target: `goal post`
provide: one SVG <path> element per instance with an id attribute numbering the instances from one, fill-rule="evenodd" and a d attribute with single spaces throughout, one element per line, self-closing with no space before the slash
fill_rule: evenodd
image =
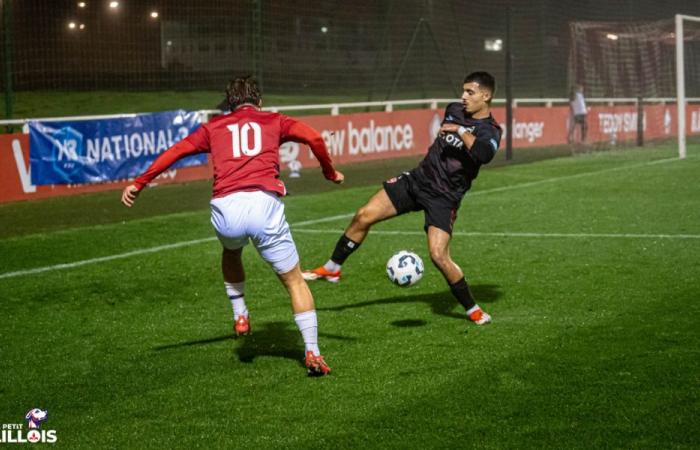
<path id="1" fill-rule="evenodd" d="M 680 160 L 686 158 L 686 103 L 685 80 L 685 66 L 684 37 L 683 22 L 686 21 L 700 22 L 700 17 L 677 14 L 675 16 L 675 35 L 676 57 L 676 76 L 678 128 L 678 151 Z"/>

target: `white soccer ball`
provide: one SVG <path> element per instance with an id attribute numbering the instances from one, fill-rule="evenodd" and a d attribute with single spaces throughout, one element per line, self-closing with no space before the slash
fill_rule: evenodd
<path id="1" fill-rule="evenodd" d="M 413 252 L 402 250 L 391 257 L 387 263 L 386 270 L 389 279 L 398 286 L 405 287 L 410 286 L 418 282 L 422 277 L 424 270 L 424 266 L 423 262 L 419 256 Z"/>

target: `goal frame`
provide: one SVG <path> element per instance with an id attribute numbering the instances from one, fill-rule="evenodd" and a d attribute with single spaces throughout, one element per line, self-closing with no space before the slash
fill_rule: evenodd
<path id="1" fill-rule="evenodd" d="M 677 108 L 678 140 L 678 152 L 680 160 L 686 158 L 686 107 L 687 103 L 685 91 L 685 75 L 684 52 L 684 41 L 683 22 L 686 21 L 700 22 L 700 17 L 679 14 L 675 14 L 676 69 Z"/>

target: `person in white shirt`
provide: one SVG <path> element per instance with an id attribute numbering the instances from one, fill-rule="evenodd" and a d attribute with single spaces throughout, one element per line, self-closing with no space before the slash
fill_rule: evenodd
<path id="1" fill-rule="evenodd" d="M 570 110 L 571 114 L 569 122 L 568 139 L 569 144 L 574 143 L 575 128 L 580 125 L 580 142 L 586 144 L 587 126 L 587 109 L 582 85 L 577 85 L 570 98 Z"/>

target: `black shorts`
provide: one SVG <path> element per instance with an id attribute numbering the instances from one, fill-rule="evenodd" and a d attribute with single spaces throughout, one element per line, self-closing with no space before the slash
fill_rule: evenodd
<path id="1" fill-rule="evenodd" d="M 453 226 L 456 219 L 458 206 L 456 206 L 446 198 L 423 191 L 410 174 L 406 172 L 399 176 L 389 179 L 383 183 L 384 189 L 395 207 L 397 211 L 397 215 L 401 215 L 409 212 L 424 210 L 425 220 L 424 230 L 427 232 L 429 226 L 434 226 L 452 235 Z"/>
<path id="2" fill-rule="evenodd" d="M 587 116 L 586 114 L 582 114 L 578 115 L 574 115 L 573 118 L 573 123 L 576 124 L 586 124 Z"/>

